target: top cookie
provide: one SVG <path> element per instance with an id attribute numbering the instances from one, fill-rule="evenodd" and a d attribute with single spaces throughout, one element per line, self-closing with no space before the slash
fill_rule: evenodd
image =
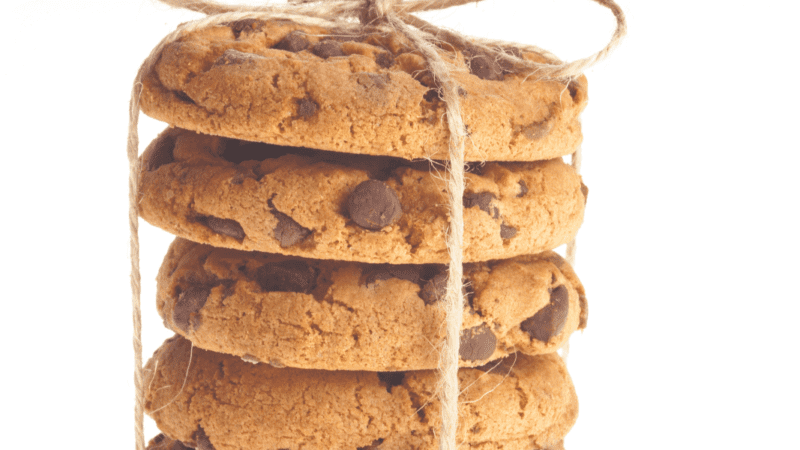
<path id="1" fill-rule="evenodd" d="M 384 28 L 366 27 L 359 34 L 346 30 L 304 25 L 285 20 L 266 21 L 249 19 L 195 31 L 166 46 L 153 70 L 144 77 L 140 106 L 146 114 L 176 126 L 208 134 L 269 143 L 351 153 L 394 156 L 409 159 L 419 158 L 448 159 L 449 133 L 445 119 L 445 108 L 423 58 L 405 38 Z M 531 161 L 548 159 L 573 153 L 582 140 L 578 116 L 588 101 L 585 76 L 566 83 L 511 72 L 475 48 L 439 49 L 444 60 L 451 64 L 452 78 L 461 88 L 461 110 L 470 137 L 465 148 L 466 161 Z M 554 62 L 544 55 L 508 47 L 505 51 L 536 62 Z"/>

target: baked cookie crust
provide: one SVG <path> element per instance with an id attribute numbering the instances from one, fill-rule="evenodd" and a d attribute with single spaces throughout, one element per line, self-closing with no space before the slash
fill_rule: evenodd
<path id="1" fill-rule="evenodd" d="M 145 220 L 177 236 L 214 246 L 275 253 L 320 259 L 400 264 L 446 263 L 450 259 L 445 243 L 445 231 L 449 225 L 448 202 L 441 166 L 393 158 L 346 154 L 248 143 L 176 129 L 167 129 L 143 152 L 140 179 L 140 214 Z M 580 176 L 559 158 L 548 161 L 476 164 L 467 174 L 464 200 L 464 262 L 502 259 L 550 250 L 573 239 L 582 221 L 586 197 Z M 350 203 L 367 202 L 361 208 Z"/>
<path id="2" fill-rule="evenodd" d="M 437 450 L 441 414 L 436 392 L 438 381 L 437 371 L 411 371 L 396 373 L 278 369 L 266 364 L 250 364 L 234 356 L 215 353 L 192 347 L 190 342 L 177 336 L 164 343 L 147 364 L 145 409 L 164 433 L 190 446 L 214 450 L 267 449 L 320 449 L 357 450 L 379 445 L 381 450 Z M 520 450 L 545 449 L 560 442 L 576 421 L 578 409 L 577 397 L 564 363 L 557 354 L 535 356 L 517 355 L 474 369 L 459 369 L 459 384 L 464 391 L 459 404 L 459 440 L 470 447 L 485 450 Z"/>
<path id="3" fill-rule="evenodd" d="M 212 27 L 188 33 L 166 47 L 152 72 L 145 75 L 140 107 L 146 114 L 175 126 L 209 134 L 240 139 L 350 153 L 393 156 L 408 159 L 420 158 L 447 159 L 449 135 L 443 106 L 423 59 L 402 36 L 386 29 L 367 27 L 357 34 L 350 30 L 303 25 L 286 20 L 261 21 L 252 19 Z M 441 46 L 440 53 L 451 66 L 453 79 L 461 88 L 461 110 L 469 135 L 465 150 L 465 161 L 523 161 L 544 160 L 573 153 L 582 141 L 579 115 L 587 103 L 586 77 L 567 82 L 539 79 L 536 75 L 511 73 L 501 64 L 476 49 Z M 556 62 L 548 55 L 507 47 L 504 51 L 535 62 Z"/>
<path id="4" fill-rule="evenodd" d="M 444 295 L 447 278 L 445 265 L 376 265 L 286 257 L 278 255 L 221 249 L 177 239 L 170 247 L 158 276 L 157 307 L 166 327 L 190 339 L 197 347 L 238 356 L 249 362 L 301 368 L 383 371 L 437 369 L 440 348 L 445 339 L 444 313 L 439 304 Z M 563 345 L 574 330 L 586 327 L 588 308 L 584 288 L 571 268 L 558 254 L 547 252 L 539 255 L 522 256 L 507 260 L 464 265 L 466 302 L 463 315 L 460 367 L 474 367 L 515 352 L 533 355 L 554 352 Z"/>

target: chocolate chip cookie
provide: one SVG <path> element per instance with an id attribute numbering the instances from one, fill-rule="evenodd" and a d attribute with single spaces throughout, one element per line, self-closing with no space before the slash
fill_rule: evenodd
<path id="1" fill-rule="evenodd" d="M 398 158 L 346 154 L 247 142 L 210 136 L 179 129 L 168 129 L 152 142 L 142 156 L 140 212 L 143 219 L 178 236 L 214 246 L 285 254 L 312 258 L 399 264 L 447 263 L 450 259 L 444 242 L 449 221 L 443 167 L 434 161 L 410 161 Z M 573 239 L 582 221 L 585 201 L 580 175 L 558 158 L 546 161 L 473 164 L 468 169 L 464 199 L 464 261 L 469 262 L 508 258 L 552 249 Z"/>
<path id="2" fill-rule="evenodd" d="M 371 370 L 378 371 L 432 369 L 438 367 L 439 352 L 445 336 L 444 313 L 439 304 L 446 290 L 447 274 L 445 265 L 378 265 L 305 259 L 217 248 L 178 239 L 171 245 L 158 276 L 157 307 L 167 327 L 192 340 L 196 346 L 242 357 L 245 361 L 272 365 L 333 370 Z M 464 265 L 464 307 L 460 355 L 461 367 L 474 367 L 516 351 L 531 355 L 555 352 L 575 330 L 585 328 L 588 312 L 584 289 L 571 267 L 553 252 L 524 257 Z"/>
<path id="3" fill-rule="evenodd" d="M 389 29 L 377 28 L 350 29 L 303 25 L 285 20 L 260 21 L 251 19 L 212 27 L 188 33 L 165 48 L 153 71 L 145 76 L 140 106 L 146 114 L 173 125 L 204 133 L 247 140 L 341 152 L 413 158 L 447 159 L 449 134 L 444 115 L 445 108 L 423 58 L 404 37 Z M 463 48 L 443 47 L 438 50 L 452 67 L 451 75 L 461 88 L 461 108 L 469 136 L 465 151 L 466 161 L 528 161 L 549 159 L 573 153 L 582 140 L 578 117 L 588 101 L 585 76 L 568 83 L 538 78 L 535 73 L 512 73 L 509 68 L 473 47 Z M 505 52 L 536 62 L 555 63 L 550 56 L 508 47 Z"/>
<path id="4" fill-rule="evenodd" d="M 154 437 L 149 443 L 146 450 L 190 450 L 194 447 L 189 447 L 184 443 L 171 438 L 162 433 Z M 564 450 L 563 441 L 559 441 L 558 443 L 543 450 Z M 384 447 L 374 446 L 358 447 L 362 450 L 379 450 Z M 198 444 L 197 449 L 204 450 L 202 446 Z"/>
<path id="5" fill-rule="evenodd" d="M 278 369 L 266 364 L 250 364 L 237 357 L 194 348 L 189 341 L 177 336 L 166 341 L 146 365 L 144 384 L 146 388 L 145 409 L 163 432 L 187 446 L 205 450 L 276 449 L 402 449 L 437 450 L 441 415 L 437 394 L 438 376 L 436 371 L 383 372 L 310 370 L 286 368 Z M 576 420 L 578 407 L 575 391 L 565 366 L 557 354 L 533 356 L 516 354 L 483 366 L 459 370 L 459 385 L 463 390 L 459 404 L 459 440 L 471 448 L 486 450 L 520 450 L 543 449 L 559 444 Z"/>

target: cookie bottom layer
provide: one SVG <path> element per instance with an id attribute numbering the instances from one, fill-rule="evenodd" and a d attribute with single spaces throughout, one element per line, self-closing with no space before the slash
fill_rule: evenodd
<path id="1" fill-rule="evenodd" d="M 436 450 L 438 446 L 441 411 L 436 392 L 438 377 L 437 371 L 415 371 L 390 373 L 280 369 L 264 364 L 249 364 L 236 357 L 193 348 L 190 342 L 176 336 L 166 341 L 147 364 L 145 409 L 164 433 L 192 447 L 220 450 L 267 449 L 370 449 L 377 444 L 381 450 L 399 449 Z M 557 354 L 534 356 L 516 355 L 479 368 L 459 370 L 460 399 L 458 440 L 474 449 L 545 449 L 560 442 L 577 419 L 578 407 L 575 391 L 565 366 Z"/>

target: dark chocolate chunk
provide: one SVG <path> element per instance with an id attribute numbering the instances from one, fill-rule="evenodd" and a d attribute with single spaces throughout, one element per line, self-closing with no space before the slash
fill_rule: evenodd
<path id="1" fill-rule="evenodd" d="M 380 444 L 382 444 L 384 440 L 385 439 L 379 438 L 381 439 L 374 440 L 370 445 L 363 447 L 358 447 L 357 450 L 379 450 L 380 448 Z"/>
<path id="2" fill-rule="evenodd" d="M 386 52 L 382 52 L 377 55 L 375 61 L 379 66 L 384 68 L 388 68 L 392 66 L 394 62 L 394 58 L 390 53 Z"/>
<path id="3" fill-rule="evenodd" d="M 552 125 L 546 120 L 539 122 L 535 122 L 523 127 L 521 131 L 524 136 L 530 140 L 536 140 L 540 139 L 544 137 L 548 134 L 552 127 Z"/>
<path id="4" fill-rule="evenodd" d="M 286 36 L 274 46 L 274 48 L 295 53 L 307 49 L 310 44 L 301 32 L 297 31 L 293 31 Z"/>
<path id="5" fill-rule="evenodd" d="M 584 197 L 584 203 L 586 204 L 587 200 L 588 202 L 588 197 L 589 189 L 581 180 L 581 191 Z"/>
<path id="6" fill-rule="evenodd" d="M 194 433 L 193 438 L 196 443 L 196 450 L 216 450 L 215 448 L 211 443 L 208 437 L 205 433 L 202 427 L 198 425 L 198 430 Z"/>
<path id="7" fill-rule="evenodd" d="M 248 18 L 226 24 L 231 28 L 235 36 L 237 40 L 242 32 L 251 32 L 260 30 L 266 23 L 264 20 L 252 18 Z"/>
<path id="8" fill-rule="evenodd" d="M 578 93 L 578 85 L 576 82 L 572 81 L 567 84 L 567 86 L 569 93 L 573 100 L 575 100 Z"/>
<path id="9" fill-rule="evenodd" d="M 297 106 L 297 112 L 298 116 L 304 119 L 308 119 L 312 117 L 318 112 L 319 106 L 315 101 L 309 98 L 304 98 L 296 100 Z"/>
<path id="10" fill-rule="evenodd" d="M 470 48 L 465 50 L 465 53 L 468 57 L 468 63 L 470 68 L 470 72 L 482 79 L 487 80 L 504 80 L 503 70 L 499 63 L 491 56 L 484 53 L 476 48 Z"/>
<path id="11" fill-rule="evenodd" d="M 440 100 L 439 94 L 438 90 L 434 89 L 430 89 L 423 95 L 423 99 L 428 102 L 432 103 Z"/>
<path id="12" fill-rule="evenodd" d="M 422 266 L 416 265 L 386 265 L 371 266 L 366 274 L 365 283 L 368 286 L 376 282 L 394 278 L 411 281 L 411 282 L 419 284 L 422 276 L 421 271 Z"/>
<path id="13" fill-rule="evenodd" d="M 342 49 L 342 45 L 340 42 L 332 40 L 319 41 L 313 48 L 312 52 L 316 55 L 325 59 L 332 57 L 346 56 Z"/>
<path id="14" fill-rule="evenodd" d="M 158 435 L 151 439 L 151 443 L 155 444 L 159 444 L 165 440 L 167 436 L 162 433 L 158 434 Z"/>
<path id="15" fill-rule="evenodd" d="M 514 237 L 517 233 L 519 231 L 514 227 L 509 226 L 504 223 L 502 223 L 500 229 L 500 235 L 502 239 L 510 239 Z"/>
<path id="16" fill-rule="evenodd" d="M 231 219 L 223 219 L 211 216 L 205 216 L 202 220 L 208 228 L 217 233 L 231 237 L 240 241 L 245 237 L 244 231 L 240 224 L 236 221 Z"/>
<path id="17" fill-rule="evenodd" d="M 423 300 L 425 304 L 430 305 L 444 300 L 447 288 L 448 275 L 447 271 L 443 271 L 427 281 L 420 291 L 419 295 Z"/>
<path id="18" fill-rule="evenodd" d="M 516 196 L 519 198 L 522 197 L 528 193 L 529 191 L 527 185 L 524 180 L 519 180 L 520 189 L 520 193 Z"/>
<path id="19" fill-rule="evenodd" d="M 465 193 L 463 199 L 464 208 L 469 208 L 477 206 L 478 208 L 487 213 L 495 219 L 499 218 L 499 210 L 495 207 L 491 207 L 492 200 L 497 199 L 495 195 L 489 192 L 482 192 L 480 193 Z"/>
<path id="20" fill-rule="evenodd" d="M 492 331 L 484 324 L 462 331 L 460 341 L 459 355 L 464 361 L 482 360 L 490 357 L 494 352 L 496 347 L 497 341 L 496 337 Z"/>
<path id="21" fill-rule="evenodd" d="M 207 286 L 192 286 L 181 292 L 175 305 L 173 311 L 173 321 L 177 327 L 186 332 L 197 329 L 200 325 L 199 317 L 197 314 L 205 304 L 210 294 L 210 288 Z"/>
<path id="22" fill-rule="evenodd" d="M 425 304 L 430 305 L 434 304 L 440 301 L 444 301 L 446 295 L 448 279 L 448 271 L 445 269 L 439 269 L 435 275 L 425 281 L 419 293 L 419 297 L 423 300 Z M 470 308 L 473 309 L 472 302 L 475 294 L 470 284 L 464 279 L 462 279 L 462 294 L 466 299 Z"/>
<path id="23" fill-rule="evenodd" d="M 175 137 L 171 135 L 165 135 L 156 141 L 152 150 L 150 151 L 149 156 L 146 162 L 146 171 L 153 171 L 166 164 L 174 162 L 174 155 L 173 151 L 176 143 Z"/>
<path id="24" fill-rule="evenodd" d="M 310 293 L 316 286 L 318 271 L 305 262 L 293 260 L 274 263 L 269 263 L 262 266 L 256 271 L 256 281 L 264 292 L 287 292 Z"/>
<path id="25" fill-rule="evenodd" d="M 569 300 L 567 287 L 562 285 L 550 290 L 550 303 L 540 310 L 532 317 L 527 319 L 520 324 L 521 329 L 529 334 L 532 338 L 543 342 L 547 342 L 553 337 L 559 334 L 565 326 L 569 310 Z"/>
<path id="26" fill-rule="evenodd" d="M 402 214 L 401 204 L 395 191 L 385 183 L 377 180 L 368 180 L 359 184 L 348 197 L 347 208 L 350 217 L 358 226 L 371 230 L 378 230 L 397 221 Z"/>
<path id="27" fill-rule="evenodd" d="M 388 392 L 391 393 L 392 388 L 395 386 L 401 385 L 405 376 L 405 372 L 378 372 L 377 375 L 381 383 L 385 385 Z"/>
<path id="28" fill-rule="evenodd" d="M 273 231 L 274 237 L 279 241 L 282 248 L 287 248 L 303 240 L 310 235 L 312 231 L 303 227 L 287 215 L 273 208 L 269 211 L 277 218 L 278 222 Z"/>

